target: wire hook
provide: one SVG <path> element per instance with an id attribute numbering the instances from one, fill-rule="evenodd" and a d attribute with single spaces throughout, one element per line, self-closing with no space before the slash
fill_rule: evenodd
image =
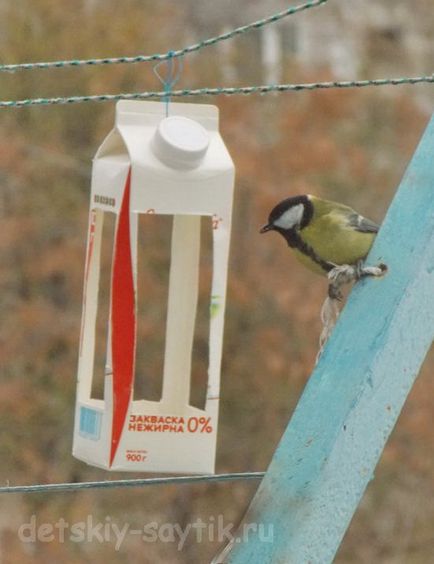
<path id="1" fill-rule="evenodd" d="M 184 66 L 183 55 L 177 57 L 179 61 L 177 66 L 176 63 L 174 51 L 169 51 L 167 59 L 159 62 L 153 68 L 154 73 L 164 86 L 164 95 L 163 99 L 166 105 L 166 118 L 169 114 L 169 105 L 173 86 L 177 83 L 180 78 Z M 161 75 L 158 68 L 165 63 L 167 67 L 167 72 L 165 78 Z"/>

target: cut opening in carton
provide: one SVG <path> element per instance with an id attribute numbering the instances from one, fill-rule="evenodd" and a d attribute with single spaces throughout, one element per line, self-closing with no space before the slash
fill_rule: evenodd
<path id="1" fill-rule="evenodd" d="M 134 400 L 160 401 L 162 394 L 162 390 L 164 359 L 164 349 L 167 313 L 167 295 L 169 283 L 170 255 L 170 245 L 173 216 L 149 214 L 138 214 L 137 274 L 137 333 L 135 367 Z"/>
<path id="2" fill-rule="evenodd" d="M 159 215 L 150 213 L 145 215 L 140 214 L 138 223 L 137 270 L 137 339 L 134 394 L 134 400 L 160 401 L 162 398 L 167 315 L 173 215 Z M 212 277 L 212 223 L 210 217 L 201 217 L 201 244 L 199 264 L 199 290 L 192 351 L 191 381 L 189 403 L 203 410 L 205 406 L 208 375 L 211 283 Z"/>
<path id="3" fill-rule="evenodd" d="M 97 210 L 96 212 L 98 221 L 102 221 L 102 236 L 100 252 L 100 270 L 97 313 L 95 328 L 95 343 L 94 366 L 91 390 L 91 399 L 104 399 L 104 387 L 106 370 L 108 369 L 107 364 L 108 338 L 109 318 L 111 287 L 111 277 L 113 254 L 113 250 L 116 222 L 116 214 Z M 98 260 L 98 257 L 94 255 L 93 260 Z"/>
<path id="4" fill-rule="evenodd" d="M 190 405 L 201 409 L 205 408 L 208 379 L 210 318 L 212 274 L 213 270 L 213 240 L 212 221 L 211 217 L 202 216 L 201 221 L 201 245 L 199 269 L 199 290 L 195 329 L 194 335 L 192 357 L 192 366 L 190 396 Z"/>

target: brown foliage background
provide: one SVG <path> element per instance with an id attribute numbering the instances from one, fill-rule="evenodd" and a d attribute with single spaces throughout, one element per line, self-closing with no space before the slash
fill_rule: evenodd
<path id="1" fill-rule="evenodd" d="M 318 316 L 325 293 L 325 282 L 298 266 L 281 239 L 257 235 L 273 204 L 288 195 L 311 193 L 347 203 L 371 218 L 380 222 L 429 117 L 414 102 L 412 86 L 398 90 L 330 91 L 216 99 L 221 112 L 221 131 L 237 166 L 237 176 L 225 341 L 217 472 L 265 470 L 314 364 L 320 327 Z M 0 126 L 0 212 L 2 222 L 0 276 L 0 425 L 1 483 L 20 484 L 97 480 L 131 476 L 109 474 L 72 459 L 71 450 L 91 158 L 100 142 L 113 125 L 113 104 L 83 104 L 74 106 L 3 110 Z M 145 544 L 137 537 L 127 537 L 119 552 L 109 543 L 20 543 L 17 528 L 36 514 L 38 523 L 79 522 L 91 514 L 96 522 L 106 518 L 138 528 L 152 521 L 185 524 L 223 514 L 225 522 L 238 522 L 255 490 L 256 483 L 236 483 L 89 492 L 2 496 L 0 511 L 0 544 L 4 563 L 161 562 L 206 562 L 217 551 L 217 542 L 188 542 L 180 553 L 173 543 Z M 425 563 L 431 561 L 434 548 L 434 408 L 433 357 L 429 356 L 336 559 L 340 563 Z M 17 0 L 0 7 L 7 30 L 2 40 L 2 60 L 8 62 L 161 52 L 187 42 L 188 13 L 175 3 L 139 1 L 73 2 Z M 121 65 L 108 68 L 67 69 L 3 75 L 2 98 L 160 89 L 150 66 Z M 150 242 L 142 250 L 143 285 L 156 305 L 141 324 L 141 337 L 147 344 L 146 378 L 141 379 L 142 393 L 151 393 L 161 366 L 161 338 L 164 328 L 169 232 L 167 224 L 158 221 L 148 227 Z M 215 52 L 207 51 L 187 58 L 181 86 L 222 85 L 221 70 Z M 238 83 L 260 82 L 256 62 L 248 58 L 249 38 L 240 38 L 234 51 Z M 288 59 L 286 71 L 293 82 L 331 78 L 327 67 L 310 74 Z M 206 325 L 199 325 L 194 383 L 203 383 Z M 111 256 L 107 248 L 104 265 L 108 270 Z M 204 296 L 208 274 L 204 265 Z M 206 29 L 204 36 L 220 30 Z"/>

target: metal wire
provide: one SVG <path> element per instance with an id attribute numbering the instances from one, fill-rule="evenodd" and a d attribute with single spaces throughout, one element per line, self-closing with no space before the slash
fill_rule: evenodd
<path id="1" fill-rule="evenodd" d="M 434 74 L 425 76 L 389 78 L 366 80 L 340 81 L 316 82 L 310 83 L 263 85 L 239 87 L 228 87 L 189 89 L 176 90 L 171 92 L 171 97 L 191 97 L 204 96 L 265 94 L 273 92 L 282 92 L 327 89 L 340 89 L 392 85 L 390 86 L 411 85 L 426 83 L 434 83 Z M 127 93 L 47 98 L 33 98 L 29 99 L 0 101 L 0 108 L 17 108 L 31 106 L 76 104 L 75 103 L 129 100 L 164 99 L 168 94 L 164 91 L 146 91 L 148 92 Z"/>
<path id="2" fill-rule="evenodd" d="M 13 493 L 23 493 L 58 492 L 94 489 L 102 489 L 128 487 L 142 487 L 156 485 L 174 485 L 232 481 L 260 479 L 265 475 L 265 472 L 243 472 L 241 473 L 233 473 L 190 476 L 164 477 L 137 479 L 115 480 L 87 482 L 43 484 L 11 486 L 4 486 L 0 487 L 0 494 Z"/>
<path id="3" fill-rule="evenodd" d="M 216 44 L 222 41 L 228 40 L 254 29 L 259 29 L 265 26 L 276 22 L 288 16 L 325 4 L 329 0 L 311 0 L 305 3 L 291 7 L 267 17 L 211 38 L 199 42 L 178 50 L 171 51 L 149 55 L 142 55 L 130 57 L 120 57 L 96 59 L 78 60 L 63 60 L 48 62 L 43 62 L 0 65 L 0 71 L 14 72 L 21 70 L 28 70 L 58 68 L 118 64 L 140 63 L 154 61 L 163 61 L 168 59 L 182 56 Z"/>

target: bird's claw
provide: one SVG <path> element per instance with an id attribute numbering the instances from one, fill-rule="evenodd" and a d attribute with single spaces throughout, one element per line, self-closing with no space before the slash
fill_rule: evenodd
<path id="1" fill-rule="evenodd" d="M 376 277 L 380 277 L 387 273 L 388 269 L 387 265 L 383 263 L 378 264 L 377 266 L 367 267 L 363 267 L 363 261 L 358 261 L 355 266 L 355 279 L 358 281 L 363 278 L 369 276 Z"/>

